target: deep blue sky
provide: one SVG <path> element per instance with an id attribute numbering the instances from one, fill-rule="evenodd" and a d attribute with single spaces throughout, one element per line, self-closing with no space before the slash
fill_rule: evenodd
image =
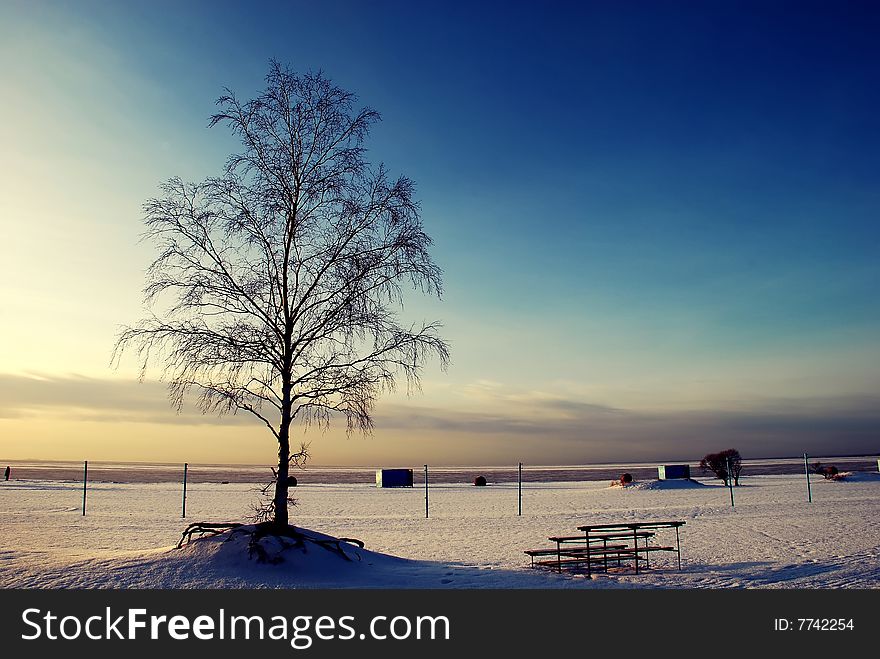
<path id="1" fill-rule="evenodd" d="M 737 349 L 780 335 L 877 321 L 878 306 L 869 300 L 877 282 L 878 134 L 878 9 L 867 3 L 659 3 L 447 3 L 286 3 L 251 5 L 245 3 L 105 5 L 95 14 L 79 9 L 79 20 L 93 23 L 140 74 L 162 83 L 175 98 L 166 121 L 180 113 L 180 130 L 188 130 L 192 112 L 204 114 L 223 83 L 244 94 L 258 86 L 270 56 L 300 68 L 321 68 L 386 117 L 371 143 L 376 156 L 419 182 L 429 227 L 438 240 L 450 285 L 464 288 L 476 308 L 498 305 L 499 311 L 565 313 L 574 305 L 608 312 L 609 306 L 682 308 L 725 306 L 706 320 Z"/>
<path id="2" fill-rule="evenodd" d="M 30 144 L 57 130 L 51 148 L 77 154 L 100 130 L 105 152 L 137 170 L 114 188 L 119 208 L 135 208 L 166 177 L 213 175 L 235 143 L 206 122 L 223 85 L 246 97 L 260 88 L 271 57 L 300 70 L 320 69 L 384 116 L 369 142 L 371 156 L 417 181 L 426 228 L 436 241 L 435 257 L 446 272 L 447 292 L 442 305 L 414 299 L 409 311 L 445 319 L 454 351 L 450 374 L 429 373 L 430 395 L 418 404 L 454 410 L 488 399 L 496 406 L 553 401 L 640 411 L 767 410 L 777 398 L 816 410 L 851 406 L 876 394 L 880 381 L 880 227 L 880 110 L 880 4 L 865 2 L 607 2 L 598 3 L 436 2 L 165 2 L 6 4 L 0 11 L 6 38 L 18 40 L 3 53 L 28 115 L 34 98 L 51 99 L 53 120 L 32 131 Z M 858 431 L 823 434 L 828 444 L 862 451 L 877 444 L 877 420 L 872 416 Z M 774 429 L 775 453 L 786 453 L 797 432 Z M 541 406 L 551 435 L 555 407 Z"/>

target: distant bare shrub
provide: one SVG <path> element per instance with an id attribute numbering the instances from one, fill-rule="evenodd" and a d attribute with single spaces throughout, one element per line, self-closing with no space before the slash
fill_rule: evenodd
<path id="1" fill-rule="evenodd" d="M 845 473 L 841 473 L 835 465 L 824 465 L 820 462 L 817 462 L 810 466 L 814 474 L 822 475 L 826 480 L 842 480 L 846 475 Z"/>
<path id="2" fill-rule="evenodd" d="M 718 478 L 722 480 L 726 487 L 728 484 L 728 480 L 732 478 L 734 486 L 738 486 L 742 467 L 742 460 L 739 452 L 735 449 L 729 449 L 716 453 L 708 454 L 702 458 L 699 466 L 704 471 L 711 471 Z"/>

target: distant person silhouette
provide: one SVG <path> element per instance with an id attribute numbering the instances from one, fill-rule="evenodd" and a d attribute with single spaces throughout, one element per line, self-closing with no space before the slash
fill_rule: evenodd
<path id="1" fill-rule="evenodd" d="M 9 480 L 10 472 L 11 471 L 10 466 L 7 466 L 5 470 L 5 480 L 7 481 Z"/>

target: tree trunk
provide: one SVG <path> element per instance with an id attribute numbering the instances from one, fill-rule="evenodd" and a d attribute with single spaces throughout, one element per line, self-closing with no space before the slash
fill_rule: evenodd
<path id="1" fill-rule="evenodd" d="M 277 477 L 274 498 L 274 525 L 280 529 L 285 529 L 289 525 L 288 502 L 290 451 L 289 433 L 291 422 L 291 409 L 289 377 L 285 375 L 285 384 L 283 385 L 281 422 L 279 432 L 279 444 Z"/>
<path id="2" fill-rule="evenodd" d="M 290 367 L 291 361 L 291 351 L 288 347 L 285 353 L 281 372 L 282 384 L 281 417 L 278 436 L 279 448 L 278 457 L 279 459 L 274 499 L 274 526 L 282 531 L 289 526 L 288 500 L 290 453 L 290 446 L 289 435 L 292 416 L 291 375 Z M 292 334 L 292 324 L 288 318 L 285 325 L 285 332 L 284 336 L 285 346 L 290 346 L 290 338 Z"/>
<path id="3" fill-rule="evenodd" d="M 288 506 L 288 486 L 290 453 L 289 434 L 289 427 L 282 427 L 282 432 L 280 433 L 279 444 L 277 477 L 274 498 L 274 526 L 281 528 L 285 528 L 289 525 Z"/>

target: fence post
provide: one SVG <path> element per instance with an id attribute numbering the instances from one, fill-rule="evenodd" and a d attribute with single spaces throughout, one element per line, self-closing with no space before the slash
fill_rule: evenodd
<path id="1" fill-rule="evenodd" d="M 804 453 L 804 461 L 805 475 L 807 483 L 808 502 L 812 503 L 811 488 L 808 464 L 808 458 L 807 453 Z"/>
<path id="2" fill-rule="evenodd" d="M 186 518 L 186 505 L 187 485 L 187 481 L 188 463 L 184 463 L 183 487 L 182 510 L 182 518 Z"/>
<path id="3" fill-rule="evenodd" d="M 519 462 L 518 471 L 518 515 L 521 516 L 522 514 L 522 462 Z"/>
<path id="4" fill-rule="evenodd" d="M 86 496 L 87 488 L 88 466 L 88 462 L 87 459 L 84 463 L 83 488 L 82 516 L 86 516 Z"/>
<path id="5" fill-rule="evenodd" d="M 734 507 L 733 479 L 733 474 L 732 474 L 730 458 L 726 458 L 727 468 L 727 480 L 730 493 L 731 506 Z"/>
<path id="6" fill-rule="evenodd" d="M 428 465 L 426 464 L 424 465 L 425 479 L 425 514 L 426 520 L 429 515 L 428 490 Z"/>

